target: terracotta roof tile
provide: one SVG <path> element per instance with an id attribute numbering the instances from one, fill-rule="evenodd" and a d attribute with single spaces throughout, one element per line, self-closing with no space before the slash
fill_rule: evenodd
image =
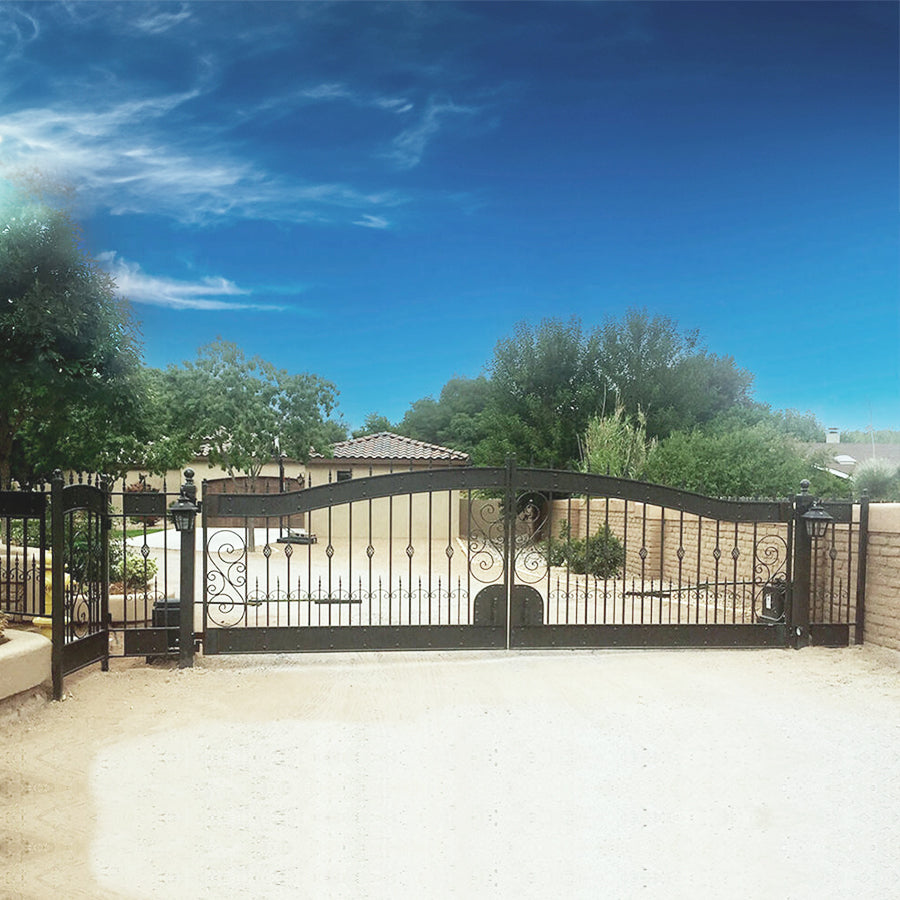
<path id="1" fill-rule="evenodd" d="M 381 432 L 333 444 L 333 459 L 406 460 L 464 461 L 468 463 L 469 458 L 468 454 L 448 448 L 416 440 L 390 432 Z M 314 453 L 314 457 L 321 459 L 320 455 Z"/>

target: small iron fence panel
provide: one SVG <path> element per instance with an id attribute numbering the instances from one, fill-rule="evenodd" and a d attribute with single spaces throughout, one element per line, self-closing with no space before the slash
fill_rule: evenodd
<path id="1" fill-rule="evenodd" d="M 50 575 L 48 567 L 49 539 L 49 494 L 44 484 L 30 490 L 12 490 L 0 491 L 0 609 L 8 618 L 11 624 L 31 625 L 34 619 L 47 616 L 50 602 Z"/>
<path id="2" fill-rule="evenodd" d="M 146 477 L 118 480 L 111 493 L 112 522 L 110 546 L 110 583 L 109 615 L 111 634 L 111 653 L 115 656 L 139 656 L 176 655 L 177 643 L 174 634 L 178 627 L 179 563 L 179 541 L 167 518 L 168 505 L 178 497 L 178 487 L 170 491 L 164 478 L 158 488 Z"/>
<path id="3" fill-rule="evenodd" d="M 811 643 L 837 646 L 843 646 L 853 642 L 862 643 L 862 625 L 864 610 L 865 578 L 865 533 L 867 529 L 868 500 L 856 503 L 836 501 L 825 502 L 824 508 L 834 520 L 822 538 L 813 539 L 811 545 L 809 607 L 809 635 Z"/>

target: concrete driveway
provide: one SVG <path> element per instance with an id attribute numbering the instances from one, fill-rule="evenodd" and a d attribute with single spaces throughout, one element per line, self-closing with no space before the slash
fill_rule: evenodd
<path id="1" fill-rule="evenodd" d="M 3 762 L 13 820 L 4 822 L 18 863 L 6 873 L 14 897 L 233 898 L 596 898 L 829 898 L 897 896 L 900 827 L 900 663 L 896 654 L 855 647 L 848 650 L 349 654 L 201 659 L 193 671 L 115 661 L 111 672 L 88 671 L 67 681 L 69 700 L 6 714 Z"/>

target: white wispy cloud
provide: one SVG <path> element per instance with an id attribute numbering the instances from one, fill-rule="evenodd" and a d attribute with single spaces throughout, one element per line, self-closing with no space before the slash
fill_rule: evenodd
<path id="1" fill-rule="evenodd" d="M 428 145 L 445 125 L 445 121 L 449 116 L 474 114 L 477 110 L 473 107 L 458 105 L 449 100 L 441 101 L 432 99 L 417 122 L 403 131 L 393 140 L 391 151 L 386 155 L 400 167 L 406 169 L 413 168 L 420 163 Z"/>
<path id="2" fill-rule="evenodd" d="M 40 26 L 37 18 L 20 8 L 11 4 L 2 4 L 0 8 L 0 57 L 8 59 L 20 55 L 25 47 L 40 36 Z"/>
<path id="3" fill-rule="evenodd" d="M 186 223 L 202 222 L 226 215 L 248 218 L 298 222 L 329 221 L 334 208 L 350 210 L 357 216 L 406 202 L 402 196 L 392 191 L 367 192 L 339 183 L 305 183 L 298 179 L 273 176 L 253 162 L 233 156 L 227 142 L 204 130 L 181 132 L 163 127 L 176 111 L 202 94 L 198 89 L 116 102 L 98 108 L 56 107 L 31 108 L 0 115 L 0 134 L 6 166 L 39 168 L 74 184 L 85 202 L 109 208 L 114 213 L 144 213 L 168 215 Z"/>
<path id="4" fill-rule="evenodd" d="M 298 107 L 315 103 L 342 102 L 362 108 L 372 108 L 399 115 L 407 113 L 414 109 L 414 105 L 408 98 L 367 92 L 353 89 L 341 82 L 326 82 L 298 87 L 285 93 L 270 97 L 248 112 L 250 116 L 262 113 L 280 116 L 290 116 Z"/>
<path id="5" fill-rule="evenodd" d="M 167 7 L 149 11 L 135 20 L 136 27 L 144 33 L 154 35 L 161 34 L 191 19 L 191 12 L 183 3 L 177 12 L 173 12 Z"/>
<path id="6" fill-rule="evenodd" d="M 353 224 L 358 226 L 376 229 L 386 229 L 390 227 L 389 221 L 383 217 L 379 216 L 369 215 L 368 214 L 363 216 L 360 220 L 354 221 Z"/>
<path id="7" fill-rule="evenodd" d="M 286 308 L 282 306 L 231 299 L 251 296 L 251 292 L 239 287 L 229 280 L 222 277 L 207 277 L 194 282 L 154 276 L 144 272 L 139 265 L 119 257 L 115 252 L 108 251 L 97 255 L 98 262 L 114 278 L 120 294 L 132 302 L 169 308 L 214 311 L 259 310 L 279 311 Z"/>

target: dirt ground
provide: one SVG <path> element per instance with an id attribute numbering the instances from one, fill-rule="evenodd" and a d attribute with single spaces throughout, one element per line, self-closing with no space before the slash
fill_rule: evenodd
<path id="1" fill-rule="evenodd" d="M 114 660 L 108 674 L 94 668 L 70 677 L 61 704 L 37 698 L 0 707 L 0 895 L 4 898 L 760 898 L 897 897 L 900 866 L 900 654 L 868 648 L 791 651 L 624 651 L 349 654 L 198 659 L 195 669 L 180 671 L 168 663 Z"/>

